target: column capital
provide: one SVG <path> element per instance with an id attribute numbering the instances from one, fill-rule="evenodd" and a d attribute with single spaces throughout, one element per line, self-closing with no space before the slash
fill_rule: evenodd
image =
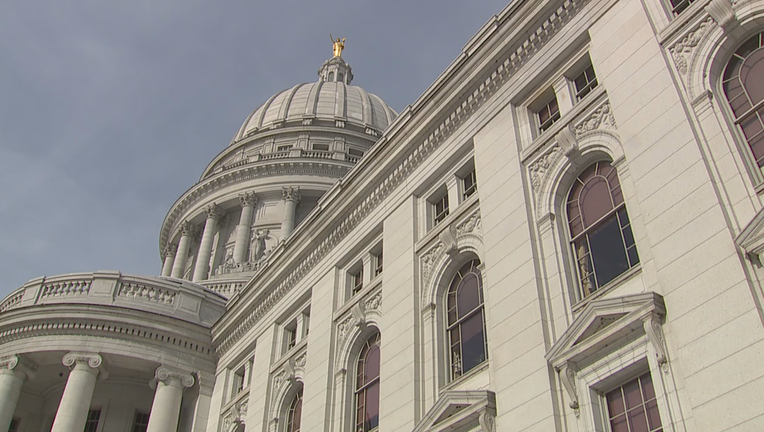
<path id="1" fill-rule="evenodd" d="M 258 200 L 258 196 L 253 192 L 245 192 L 247 193 L 240 194 L 239 197 L 240 203 L 242 207 L 249 206 L 254 206 L 257 204 Z"/>
<path id="2" fill-rule="evenodd" d="M 168 242 L 163 251 L 164 257 L 171 256 L 175 256 L 177 252 L 177 248 L 178 248 L 177 244 L 170 243 Z"/>
<path id="3" fill-rule="evenodd" d="M 180 231 L 182 236 L 194 236 L 196 232 L 196 228 L 194 224 L 193 224 L 187 220 L 185 220 L 181 223 L 180 227 Z"/>
<path id="4" fill-rule="evenodd" d="M 103 362 L 103 359 L 101 355 L 97 353 L 79 352 L 70 352 L 63 356 L 62 361 L 63 365 L 73 369 L 80 365 L 85 366 L 89 372 L 99 375 L 101 379 L 105 379 L 107 375 Z"/>
<path id="5" fill-rule="evenodd" d="M 0 358 L 0 374 L 14 374 L 20 377 L 24 376 L 29 379 L 34 379 L 36 375 L 37 364 L 28 360 L 24 359 L 17 355 L 12 355 L 10 356 Z"/>
<path id="6" fill-rule="evenodd" d="M 294 187 L 288 186 L 290 187 L 282 187 L 282 199 L 286 201 L 292 201 L 296 203 L 301 200 L 301 195 L 299 187 Z"/>
<path id="7" fill-rule="evenodd" d="M 195 380 L 194 376 L 189 372 L 176 368 L 163 365 L 156 369 L 155 374 L 155 378 L 151 380 L 150 385 L 153 389 L 158 382 L 162 382 L 166 385 L 171 385 L 175 384 L 175 386 L 181 388 L 186 387 L 186 388 L 194 386 Z"/>
<path id="8" fill-rule="evenodd" d="M 216 203 L 212 203 L 204 208 L 204 212 L 206 215 L 207 219 L 219 219 L 223 214 L 222 210 L 219 207 Z"/>

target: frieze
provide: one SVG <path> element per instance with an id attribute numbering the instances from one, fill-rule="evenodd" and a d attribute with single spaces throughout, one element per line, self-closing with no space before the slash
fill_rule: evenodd
<path id="1" fill-rule="evenodd" d="M 668 49 L 669 50 L 673 58 L 678 71 L 683 75 L 687 74 L 689 64 L 687 59 L 691 56 L 693 50 L 699 43 L 708 30 L 711 28 L 714 23 L 713 18 L 709 17 L 700 23 L 697 28 L 691 31 L 678 42 Z"/>
<path id="2" fill-rule="evenodd" d="M 557 9 L 525 40 L 518 43 L 516 50 L 511 52 L 493 71 L 486 74 L 486 78 L 477 85 L 472 92 L 464 95 L 460 104 L 417 146 L 413 146 L 413 151 L 383 180 L 377 183 L 377 187 L 369 193 L 366 199 L 346 218 L 306 257 L 273 289 L 253 303 L 253 307 L 233 329 L 224 333 L 224 337 L 215 342 L 217 352 L 222 355 L 251 328 L 311 269 L 332 249 L 394 190 L 473 113 L 513 76 L 516 71 L 564 26 L 562 24 L 568 21 L 579 12 L 588 0 L 566 1 Z M 171 214 L 167 219 L 171 220 L 175 215 Z"/>
<path id="3" fill-rule="evenodd" d="M 531 183 L 532 187 L 535 191 L 539 190 L 548 170 L 561 154 L 561 149 L 559 145 L 555 144 L 550 151 L 536 160 L 529 166 L 529 170 L 531 178 Z"/>
<path id="4" fill-rule="evenodd" d="M 607 101 L 603 104 L 592 113 L 576 124 L 575 129 L 576 135 L 577 137 L 589 132 L 599 129 L 616 129 L 616 122 L 611 109 L 610 103 Z"/>
<path id="5" fill-rule="evenodd" d="M 461 223 L 456 226 L 456 233 L 457 237 L 467 234 L 474 233 L 481 234 L 481 217 L 479 212 L 475 212 L 477 213 L 472 214 L 468 219 Z"/>

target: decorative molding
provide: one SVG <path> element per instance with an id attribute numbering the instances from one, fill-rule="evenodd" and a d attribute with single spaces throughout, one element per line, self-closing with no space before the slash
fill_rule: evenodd
<path id="1" fill-rule="evenodd" d="M 91 372 L 97 375 L 100 380 L 107 378 L 108 372 L 105 368 L 102 356 L 96 353 L 78 352 L 71 352 L 64 355 L 62 359 L 62 364 L 68 368 L 73 369 L 80 364 L 86 364 Z"/>
<path id="2" fill-rule="evenodd" d="M 555 144 L 551 148 L 548 153 L 544 154 L 531 164 L 530 164 L 529 169 L 531 180 L 531 185 L 534 191 L 539 192 L 549 169 L 557 160 L 560 156 L 562 152 L 559 144 Z"/>
<path id="3" fill-rule="evenodd" d="M 583 120 L 578 122 L 575 127 L 575 136 L 579 137 L 586 133 L 599 129 L 614 129 L 617 127 L 615 119 L 613 115 L 609 101 L 605 101 L 601 106 Z"/>
<path id="4" fill-rule="evenodd" d="M 480 212 L 475 212 L 468 218 L 464 221 L 456 225 L 456 237 L 460 237 L 466 234 L 470 234 L 474 233 L 482 236 L 482 222 Z"/>
<path id="5" fill-rule="evenodd" d="M 558 143 L 562 152 L 567 158 L 572 159 L 580 154 L 578 140 L 577 138 L 579 134 L 570 123 L 568 125 L 560 130 L 555 137 L 556 142 Z M 609 103 L 602 106 L 607 106 L 609 112 Z M 614 118 L 612 121 L 614 125 Z M 611 118 L 612 118 L 612 114 L 610 114 Z"/>
<path id="6" fill-rule="evenodd" d="M 570 399 L 569 406 L 572 409 L 578 411 L 579 405 L 576 382 L 576 373 L 575 364 L 571 362 L 566 362 L 557 369 L 560 374 L 560 378 L 565 389 Z"/>
<path id="7" fill-rule="evenodd" d="M 223 213 L 216 203 L 213 202 L 204 208 L 204 212 L 206 216 L 207 219 L 213 219 L 217 220 L 221 218 L 223 215 Z"/>
<path id="8" fill-rule="evenodd" d="M 12 370 L 16 368 L 19 363 L 19 357 L 16 355 L 0 358 L 0 371 L 5 370 Z"/>
<path id="9" fill-rule="evenodd" d="M 345 317 L 338 325 L 337 339 L 338 343 L 336 344 L 340 347 L 343 346 L 349 335 L 351 331 L 355 326 L 354 318 L 352 314 Z"/>
<path id="10" fill-rule="evenodd" d="M 657 313 L 651 313 L 643 322 L 644 329 L 648 338 L 656 353 L 656 359 L 659 366 L 665 374 L 669 372 L 668 365 L 668 360 L 666 351 L 664 347 L 664 340 L 660 317 Z"/>
<path id="11" fill-rule="evenodd" d="M 478 421 L 481 428 L 481 432 L 495 432 L 495 420 L 493 415 L 487 411 L 483 411 L 478 417 Z"/>
<path id="12" fill-rule="evenodd" d="M 435 246 L 422 255 L 421 259 L 421 264 L 422 278 L 425 285 L 429 283 L 436 263 L 445 250 L 445 245 L 439 241 Z"/>
<path id="13" fill-rule="evenodd" d="M 706 20 L 702 21 L 699 25 L 689 32 L 678 42 L 669 48 L 678 71 L 683 75 L 686 75 L 688 71 L 688 59 L 691 55 L 693 50 L 699 43 L 702 38 L 714 23 L 714 19 L 709 16 Z"/>
<path id="14" fill-rule="evenodd" d="M 253 192 L 245 192 L 247 193 L 240 194 L 239 197 L 241 207 L 249 206 L 253 206 L 253 207 L 257 204 L 258 200 L 258 196 Z"/>
<path id="15" fill-rule="evenodd" d="M 155 370 L 153 383 L 161 382 L 167 385 L 171 385 L 172 380 L 176 380 L 184 387 L 188 388 L 193 386 L 195 382 L 194 376 L 190 373 L 176 368 L 173 368 L 163 365 Z"/>
<path id="16" fill-rule="evenodd" d="M 706 12 L 714 19 L 724 31 L 725 33 L 729 33 L 732 30 L 740 25 L 740 23 L 735 15 L 733 8 L 733 3 L 729 0 L 712 0 L 705 8 Z"/>
<path id="17" fill-rule="evenodd" d="M 440 232 L 438 236 L 440 242 L 444 245 L 445 249 L 445 253 L 451 256 L 455 255 L 458 251 L 455 228 L 453 224 L 451 224 Z"/>
<path id="18" fill-rule="evenodd" d="M 524 40 L 518 41 L 514 50 L 501 61 L 497 61 L 495 69 L 486 73 L 484 80 L 478 80 L 472 92 L 463 94 L 459 105 L 437 125 L 431 128 L 432 132 L 417 145 L 411 145 L 409 154 L 385 179 L 378 182 L 376 188 L 372 190 L 362 202 L 306 256 L 302 257 L 288 276 L 280 278 L 278 285 L 267 290 L 244 312 L 233 328 L 224 330 L 220 338 L 214 341 L 218 353 L 223 354 L 241 338 L 324 257 L 388 196 L 446 140 L 453 132 L 494 94 L 534 55 L 556 34 L 564 27 L 564 23 L 575 17 L 589 0 L 565 1 L 555 10 Z M 252 280 L 263 280 L 261 273 L 272 266 L 265 266 Z M 171 221 L 177 216 L 174 208 L 165 221 Z M 180 200 L 185 201 L 190 199 L 190 194 Z M 332 205 L 331 200 L 323 206 Z M 387 140 L 384 134 L 381 140 Z"/>
<path id="19" fill-rule="evenodd" d="M 47 283 L 44 283 L 41 291 L 40 298 L 53 297 L 59 297 L 85 295 L 88 294 L 92 284 L 92 278 L 90 279 L 80 279 L 59 281 Z"/>
<path id="20" fill-rule="evenodd" d="M 196 226 L 191 223 L 187 220 L 185 220 L 181 223 L 180 228 L 180 232 L 182 236 L 184 236 L 195 237 L 197 230 Z"/>
<path id="21" fill-rule="evenodd" d="M 12 341 L 29 337 L 69 335 L 99 335 L 118 340 L 144 339 L 148 342 L 161 344 L 163 347 L 172 346 L 177 350 L 185 351 L 195 355 L 212 356 L 212 351 L 209 346 L 180 335 L 165 334 L 160 331 L 123 323 L 117 323 L 94 320 L 92 317 L 78 320 L 63 320 L 52 322 L 40 322 L 20 325 L 13 327 L 7 327 L 0 331 L 0 345 Z"/>
<path id="22" fill-rule="evenodd" d="M 36 372 L 38 368 L 37 364 L 25 358 L 22 359 L 19 355 L 12 355 L 6 357 L 0 358 L 0 374 L 7 373 L 11 373 L 16 374 L 17 378 L 21 373 L 26 379 L 33 380 L 36 376 Z"/>
<path id="23" fill-rule="evenodd" d="M 170 243 L 168 242 L 163 252 L 163 257 L 172 256 L 174 257 L 176 255 L 178 246 L 176 244 Z"/>
<path id="24" fill-rule="evenodd" d="M 282 199 L 285 201 L 292 201 L 296 203 L 301 201 L 301 195 L 299 187 L 287 186 L 289 187 L 282 187 Z"/>
<path id="25" fill-rule="evenodd" d="M 381 312 L 382 291 L 380 290 L 375 293 L 368 296 L 364 301 L 364 310 L 367 312 L 375 311 L 376 312 Z"/>

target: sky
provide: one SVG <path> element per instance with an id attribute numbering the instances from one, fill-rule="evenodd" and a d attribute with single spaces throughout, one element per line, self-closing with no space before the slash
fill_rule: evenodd
<path id="1" fill-rule="evenodd" d="M 458 55 L 464 45 L 491 16 L 503 8 L 507 0 L 328 0 L 230 1 L 174 0 L 32 0 L 4 2 L 0 9 L 0 267 L 0 298 L 37 276 L 115 269 L 129 274 L 156 275 L 160 272 L 159 229 L 167 211 L 179 196 L 196 183 L 207 164 L 227 146 L 245 118 L 273 94 L 298 83 L 317 81 L 317 68 L 333 54 L 329 34 L 347 39 L 343 56 L 353 68 L 354 84 L 380 96 L 398 112 L 415 101 Z"/>

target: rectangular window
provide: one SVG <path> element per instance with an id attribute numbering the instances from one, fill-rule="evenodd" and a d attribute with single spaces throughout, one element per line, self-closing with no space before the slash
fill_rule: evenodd
<path id="1" fill-rule="evenodd" d="M 313 144 L 312 147 L 313 150 L 320 151 L 329 151 L 329 145 L 327 144 Z"/>
<path id="2" fill-rule="evenodd" d="M 286 340 L 286 351 L 287 351 L 296 346 L 297 339 L 297 335 L 296 328 L 288 328 L 285 330 Z"/>
<path id="3" fill-rule="evenodd" d="M 672 13 L 676 16 L 680 14 L 690 6 L 695 0 L 670 0 L 670 4 Z"/>
<path id="4" fill-rule="evenodd" d="M 544 105 L 537 113 L 539 124 L 539 132 L 542 133 L 551 127 L 556 121 L 560 119 L 560 114 L 558 104 L 556 99 L 556 95 L 553 95 L 551 100 Z"/>
<path id="5" fill-rule="evenodd" d="M 245 380 L 246 370 L 245 365 L 241 365 L 240 368 L 235 371 L 233 377 L 232 394 L 232 398 L 242 392 L 246 385 Z"/>
<path id="6" fill-rule="evenodd" d="M 382 273 L 383 269 L 383 254 L 381 250 L 375 255 L 374 256 L 373 254 L 375 267 L 374 268 L 374 277 L 378 276 Z"/>
<path id="7" fill-rule="evenodd" d="M 349 148 L 348 150 L 348 154 L 352 156 L 361 157 L 364 155 L 364 152 L 353 148 Z"/>
<path id="8" fill-rule="evenodd" d="M 279 152 L 289 151 L 293 146 L 291 145 L 279 145 L 281 146 L 277 146 L 276 151 Z"/>
<path id="9" fill-rule="evenodd" d="M 84 432 L 97 432 L 99 422 L 101 413 L 101 409 L 89 409 L 87 417 Z"/>
<path id="10" fill-rule="evenodd" d="M 465 175 L 461 180 L 462 182 L 462 199 L 465 200 L 474 194 L 477 190 L 477 185 L 476 172 L 474 168 Z"/>
<path id="11" fill-rule="evenodd" d="M 350 279 L 351 291 L 353 295 L 359 292 L 363 287 L 363 268 L 361 267 L 356 271 L 350 273 Z"/>
<path id="12" fill-rule="evenodd" d="M 611 391 L 606 394 L 608 419 L 612 432 L 659 432 L 663 430 L 651 377 L 649 372 Z"/>
<path id="13" fill-rule="evenodd" d="M 149 413 L 142 412 L 136 411 L 131 432 L 146 432 L 148 424 L 149 418 Z"/>
<path id="14" fill-rule="evenodd" d="M 598 83 L 593 67 L 590 63 L 574 80 L 574 82 L 576 89 L 576 97 L 578 101 L 582 100 L 586 95 L 590 93 L 593 89 L 597 87 Z"/>
<path id="15" fill-rule="evenodd" d="M 446 192 L 442 197 L 436 200 L 433 204 L 433 227 L 439 223 L 445 219 L 449 214 L 449 208 L 448 195 Z"/>

